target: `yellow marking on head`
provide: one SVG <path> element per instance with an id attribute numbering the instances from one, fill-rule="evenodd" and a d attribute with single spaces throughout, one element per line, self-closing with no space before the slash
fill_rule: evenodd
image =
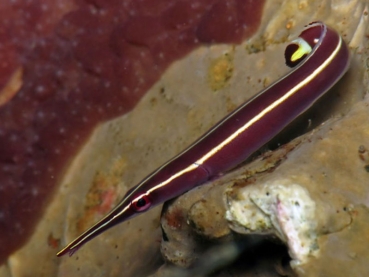
<path id="1" fill-rule="evenodd" d="M 293 62 L 295 62 L 302 58 L 304 55 L 308 55 L 312 51 L 312 47 L 303 39 L 301 38 L 297 38 L 297 39 L 292 41 L 291 44 L 295 44 L 299 47 L 298 48 L 292 55 L 290 59 Z"/>

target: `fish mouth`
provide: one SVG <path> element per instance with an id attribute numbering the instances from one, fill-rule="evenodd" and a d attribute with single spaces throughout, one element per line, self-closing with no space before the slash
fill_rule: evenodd
<path id="1" fill-rule="evenodd" d="M 68 255 L 71 256 L 82 246 L 86 243 L 94 238 L 112 227 L 129 219 L 133 217 L 138 214 L 131 208 L 131 202 L 126 198 L 119 204 L 114 208 L 111 212 L 96 223 L 58 252 L 56 256 L 60 257 L 66 254 L 70 254 Z"/>

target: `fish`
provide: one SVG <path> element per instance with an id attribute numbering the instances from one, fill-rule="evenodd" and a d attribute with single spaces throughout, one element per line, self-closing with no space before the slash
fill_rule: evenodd
<path id="1" fill-rule="evenodd" d="M 230 170 L 244 161 L 257 150 L 273 138 L 297 117 L 308 109 L 335 84 L 339 81 L 349 68 L 350 58 L 348 47 L 339 34 L 333 29 L 318 20 L 306 26 L 299 36 L 288 44 L 285 50 L 285 58 L 287 66 L 294 67 L 291 71 L 244 103 L 224 118 L 187 148 L 154 171 L 127 192 L 123 198 L 112 211 L 57 253 L 57 256 L 71 255 L 84 244 L 111 227 L 116 225 L 145 212 L 153 207 L 178 196 Z"/>

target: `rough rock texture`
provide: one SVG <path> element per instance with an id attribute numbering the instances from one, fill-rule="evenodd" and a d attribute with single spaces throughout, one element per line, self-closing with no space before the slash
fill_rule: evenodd
<path id="1" fill-rule="evenodd" d="M 272 232 L 288 245 L 293 265 L 300 276 L 347 276 L 348 272 L 345 268 L 355 265 L 356 271 L 351 272 L 350 276 L 365 276 L 369 274 L 369 268 L 365 261 L 369 256 L 369 251 L 363 251 L 362 244 L 362 239 L 366 236 L 367 230 L 358 228 L 363 222 L 367 221 L 368 172 L 366 168 L 368 161 L 367 145 L 369 133 L 369 97 L 364 101 L 356 104 L 348 114 L 341 119 L 330 120 L 310 134 L 306 135 L 305 140 L 286 156 L 285 160 L 270 174 L 265 174 L 253 180 L 252 184 L 248 183 L 244 188 L 241 182 L 229 192 L 227 202 L 229 208 L 227 217 L 238 232 L 253 233 Z M 341 261 L 332 267 L 326 266 L 335 259 Z M 341 143 L 349 138 L 348 143 Z"/>
<path id="2" fill-rule="evenodd" d="M 184 1 L 162 1 L 163 5 L 149 5 L 150 1 L 127 1 L 132 5 L 143 2 L 146 9 L 118 9 L 125 1 L 77 1 L 58 13 L 63 20 L 56 24 L 61 32 L 54 36 L 60 44 L 54 45 L 51 40 L 26 40 L 26 47 L 32 61 L 40 59 L 42 63 L 31 63 L 28 70 L 18 71 L 19 63 L 15 63 L 10 75 L 15 83 L 29 84 L 15 94 L 16 86 L 5 90 L 5 104 L 0 112 L 6 116 L 0 124 L 22 123 L 19 130 L 31 130 L 20 144 L 8 142 L 18 136 L 2 136 L 0 147 L 5 163 L 15 163 L 15 173 L 0 173 L 2 182 L 10 176 L 27 179 L 28 190 L 8 185 L 2 186 L 16 190 L 1 194 L 0 210 L 10 215 L 7 202 L 11 198 L 16 212 L 36 213 L 42 210 L 45 198 L 22 198 L 38 205 L 19 209 L 22 203 L 13 196 L 42 193 L 29 184 L 41 183 L 40 179 L 22 177 L 17 170 L 25 170 L 21 165 L 38 166 L 48 185 L 59 184 L 58 189 L 26 244 L 10 256 L 0 270 L 0 276 L 145 276 L 155 272 L 163 263 L 161 255 L 160 207 L 123 224 L 103 234 L 85 246 L 72 257 L 55 258 L 58 249 L 104 215 L 126 191 L 150 172 L 184 148 L 234 108 L 285 73 L 287 69 L 282 66 L 284 42 L 298 35 L 303 25 L 317 19 L 322 19 L 340 32 L 351 46 L 354 56 L 351 70 L 342 82 L 308 113 L 311 123 L 304 118 L 292 130 L 273 142 L 270 147 L 289 140 L 319 124 L 333 115 L 346 114 L 354 102 L 363 97 L 362 80 L 366 56 L 365 43 L 366 26 L 365 2 L 359 1 L 267 1 L 260 27 L 255 35 L 240 46 L 229 44 L 202 47 L 171 66 L 131 113 L 98 126 L 76 157 L 71 158 L 72 150 L 64 152 L 64 148 L 58 148 L 52 138 L 57 138 L 65 149 L 76 149 L 91 130 L 95 123 L 123 112 L 141 96 L 140 92 L 132 99 L 123 97 L 132 94 L 124 89 L 125 85 L 136 88 L 140 82 L 135 73 L 153 72 L 152 59 L 148 63 L 132 64 L 126 68 L 121 60 L 112 68 L 106 47 L 118 50 L 113 54 L 123 59 L 122 50 L 132 54 L 130 61 L 136 61 L 150 52 L 145 45 L 154 43 L 155 36 L 150 36 L 137 18 L 135 22 L 141 27 L 137 32 L 125 21 L 128 17 L 118 17 L 117 30 L 113 14 L 134 11 L 130 18 L 142 12 L 149 17 L 168 7 L 167 2 L 178 3 L 178 7 L 167 10 L 176 15 L 164 20 L 165 25 L 180 38 L 187 19 Z M 189 232 L 204 238 L 209 246 L 217 242 L 232 241 L 233 235 L 220 215 L 226 206 L 216 207 L 222 194 L 209 192 L 210 198 L 187 206 L 191 207 Z M 266 277 L 293 274 L 285 265 L 286 248 L 261 243 L 245 256 L 248 263 L 236 263 L 238 276 L 258 276 L 261 271 Z M 56 182 L 48 172 L 49 159 L 41 159 L 38 165 L 30 162 L 27 147 L 35 142 L 33 126 L 41 126 L 45 136 L 37 151 L 46 150 L 64 172 Z M 207 43 L 212 40 L 219 42 L 218 32 L 213 23 L 218 19 L 216 11 L 221 12 L 220 23 L 228 24 L 223 11 L 236 12 L 235 7 L 227 9 L 215 4 L 213 8 L 204 10 L 202 27 L 197 29 L 196 35 Z M 162 63 L 163 69 L 181 54 L 175 51 L 182 45 L 189 52 L 188 44 L 172 42 L 173 36 L 164 37 L 171 40 L 152 50 L 156 61 L 161 61 L 160 49 L 168 51 L 169 59 Z M 256 171 L 272 171 L 277 164 L 270 160 L 266 165 L 238 171 L 240 183 L 247 170 L 249 177 Z M 1 226 L 12 227 L 31 219 L 21 216 L 21 220 L 11 220 L 12 224 L 0 217 Z M 81 111 L 88 110 L 85 100 L 92 105 L 88 114 L 91 125 L 85 124 L 83 114 L 75 105 L 83 106 Z M 164 256 L 171 257 L 177 251 L 192 253 L 178 244 Z M 69 103 L 74 88 L 84 101 Z M 144 74 L 146 83 L 139 88 L 148 88 L 156 79 Z M 94 92 L 112 93 L 113 98 L 93 97 Z M 20 238 L 16 232 L 12 232 L 19 247 L 28 236 Z M 133 49 L 119 38 L 122 31 L 129 32 L 125 38 Z M 62 50 L 66 65 L 61 65 L 57 49 Z M 167 237 L 185 237 L 185 233 L 176 235 L 167 231 Z M 223 277 L 235 273 L 234 268 L 223 272 Z M 37 114 L 39 102 L 47 113 Z M 38 97 L 37 103 L 27 99 L 26 95 Z M 228 42 L 228 32 L 221 30 L 225 40 L 221 42 Z M 216 210 L 214 225 L 208 217 Z M 74 129 L 64 123 L 81 123 Z M 206 26 L 214 37 L 203 34 Z M 9 107 L 13 101 L 26 105 Z M 193 260 L 180 261 L 181 265 L 189 265 Z M 63 105 L 53 104 L 52 95 Z M 80 113 L 69 117 L 75 107 Z M 203 192 L 200 188 L 199 193 L 194 199 L 200 199 Z M 197 249 L 208 251 L 205 247 L 196 244 Z M 47 126 L 35 124 L 47 120 Z M 226 182 L 231 181 L 232 176 L 224 176 Z M 192 237 L 182 242 L 192 244 Z M 65 74 L 58 75 L 60 66 Z M 146 36 L 136 36 L 141 30 Z M 160 77 L 159 71 L 154 71 L 154 76 Z M 33 20 L 24 25 L 34 26 Z M 165 266 L 157 274 L 165 273 Z M 49 56 L 54 63 L 49 67 Z M 182 223 L 187 224 L 187 213 Z M 95 43 L 103 48 L 94 48 Z M 275 248 L 274 256 L 269 252 Z M 59 149 L 64 158 L 57 154 Z"/>

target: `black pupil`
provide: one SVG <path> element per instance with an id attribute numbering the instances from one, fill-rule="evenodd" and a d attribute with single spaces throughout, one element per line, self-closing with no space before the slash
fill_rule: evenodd
<path id="1" fill-rule="evenodd" d="M 138 208 L 139 207 L 144 207 L 146 204 L 146 200 L 142 198 L 138 200 L 136 204 Z"/>

